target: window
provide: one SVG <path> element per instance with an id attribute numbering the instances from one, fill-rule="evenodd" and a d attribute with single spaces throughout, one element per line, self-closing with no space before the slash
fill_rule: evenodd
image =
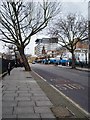
<path id="1" fill-rule="evenodd" d="M 84 56 L 84 54 L 81 54 L 81 56 Z"/>

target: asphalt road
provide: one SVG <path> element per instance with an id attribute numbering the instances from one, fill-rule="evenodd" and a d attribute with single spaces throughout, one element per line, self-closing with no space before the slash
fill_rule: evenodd
<path id="1" fill-rule="evenodd" d="M 46 80 L 47 82 L 55 87 L 60 91 L 70 98 L 72 100 L 78 104 L 80 104 L 78 105 L 84 109 L 84 110 L 88 111 L 88 96 L 89 98 L 88 93 L 88 81 L 89 77 L 90 77 L 88 72 L 76 70 L 65 68 L 60 67 L 52 65 L 36 64 L 32 64 L 31 66 L 33 70 Z"/>

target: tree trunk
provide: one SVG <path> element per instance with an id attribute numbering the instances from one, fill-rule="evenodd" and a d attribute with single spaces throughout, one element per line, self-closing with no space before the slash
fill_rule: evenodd
<path id="1" fill-rule="evenodd" d="M 75 69 L 76 68 L 75 63 L 76 59 L 75 61 L 75 55 L 73 51 L 72 54 L 72 69 Z"/>
<path id="2" fill-rule="evenodd" d="M 31 71 L 31 69 L 27 59 L 24 53 L 24 49 L 19 49 L 19 51 L 21 58 L 22 58 L 24 67 L 26 71 Z"/>

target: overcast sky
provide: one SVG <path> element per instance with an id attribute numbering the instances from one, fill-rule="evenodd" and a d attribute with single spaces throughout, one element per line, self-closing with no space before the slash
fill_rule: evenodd
<path id="1" fill-rule="evenodd" d="M 69 13 L 75 13 L 85 16 L 83 17 L 88 17 L 88 1 L 90 0 L 74 0 L 76 1 L 72 0 L 62 0 L 62 7 L 61 12 L 64 16 L 65 15 Z M 32 55 L 34 54 L 35 40 L 38 38 L 42 38 L 47 36 L 43 35 L 45 34 L 41 35 L 37 34 L 39 35 L 34 35 L 31 40 L 31 42 L 26 48 L 25 52 L 29 54 L 33 54 Z M 0 52 L 4 52 L 5 50 L 5 48 L 4 48 L 2 43 L 0 41 Z"/>

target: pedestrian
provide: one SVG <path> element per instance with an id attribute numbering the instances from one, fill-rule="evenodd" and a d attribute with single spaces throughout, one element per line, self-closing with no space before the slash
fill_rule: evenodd
<path id="1" fill-rule="evenodd" d="M 8 66 L 8 75 L 10 75 L 11 65 L 9 61 Z"/>

